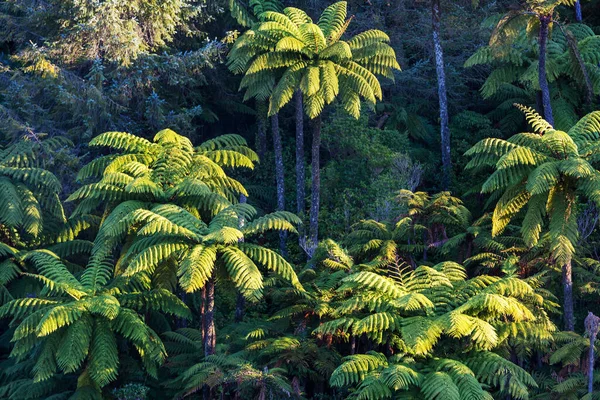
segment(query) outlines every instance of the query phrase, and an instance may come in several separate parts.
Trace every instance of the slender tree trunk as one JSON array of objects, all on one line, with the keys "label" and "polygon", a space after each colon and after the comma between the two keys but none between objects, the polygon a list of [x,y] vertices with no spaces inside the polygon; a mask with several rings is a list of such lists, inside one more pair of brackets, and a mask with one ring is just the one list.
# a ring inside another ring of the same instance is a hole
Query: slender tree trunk
[{"label": "slender tree trunk", "polygon": [[267,109],[265,103],[257,101],[256,106],[257,120],[256,147],[258,156],[262,161],[267,151],[267,138],[266,115],[266,111]]},{"label": "slender tree trunk", "polygon": [[563,286],[564,300],[563,307],[565,330],[570,331],[574,331],[574,327],[575,323],[574,318],[573,293],[572,268],[571,260],[562,267]]},{"label": "slender tree trunk", "polygon": [[[207,283],[202,289],[201,296],[202,294],[201,307],[201,319],[202,337],[204,348],[204,356],[215,353],[208,353],[209,344],[213,342],[209,338],[209,330],[211,330],[211,324],[213,335],[214,333],[214,282],[212,276]],[[203,394],[203,400],[210,400],[210,387],[204,385],[202,390]],[[210,317],[209,321],[209,315],[207,311],[209,307],[208,291],[212,285],[212,303]]]},{"label": "slender tree trunk", "polygon": [[577,0],[575,4],[575,17],[577,22],[582,22],[582,12],[581,7],[580,0]]},{"label": "slender tree trunk", "polygon": [[201,290],[201,303],[200,308],[201,324],[201,332],[203,343],[205,343],[206,333],[207,329],[206,324],[206,284]]},{"label": "slender tree trunk", "polygon": [[540,47],[538,77],[542,95],[542,106],[544,119],[553,126],[554,124],[551,102],[549,86],[547,79],[546,70],[547,43],[549,32],[549,25],[551,20],[551,16],[540,16],[540,22],[539,45]]},{"label": "slender tree trunk", "polygon": [[296,91],[295,96],[295,104],[296,108],[295,112],[296,132],[296,193],[297,213],[301,218],[305,213],[305,166],[304,143],[304,124],[302,96],[301,91]]},{"label": "slender tree trunk", "polygon": [[588,315],[584,321],[586,330],[589,336],[590,344],[589,342],[588,359],[588,393],[591,394],[593,393],[593,381],[595,357],[594,351],[594,347],[599,328],[600,321],[600,317],[595,316],[592,312],[588,312]]},{"label": "slender tree trunk", "polygon": [[[279,121],[278,114],[271,117],[271,128],[273,137],[273,141],[275,158],[275,172],[276,180],[277,202],[277,210],[281,211],[285,210],[285,196],[284,173],[283,151],[282,142],[279,126]],[[285,232],[280,232],[280,248],[283,254],[286,255],[286,236]]]},{"label": "slender tree trunk", "polygon": [[215,354],[216,340],[216,332],[214,318],[215,294],[215,274],[214,271],[211,277],[206,284],[206,296],[205,319],[205,330],[204,341],[205,357],[211,355]]},{"label": "slender tree trunk", "polygon": [[309,245],[314,248],[318,245],[319,222],[320,196],[320,154],[321,132],[321,116],[318,116],[311,121],[312,125],[312,131],[313,135],[312,142],[312,147],[311,151],[312,155],[311,167],[312,181],[311,205],[310,212],[310,241]]},{"label": "slender tree trunk", "polygon": [[441,17],[440,0],[432,0],[432,24],[433,40],[437,80],[439,104],[441,142],[442,166],[443,170],[442,181],[442,185],[444,190],[448,189],[450,183],[451,173],[450,138],[448,107],[443,51],[441,42],[440,15]]},{"label": "slender tree trunk", "polygon": [[595,355],[594,352],[594,345],[596,337],[596,333],[591,336],[590,337],[590,344],[588,358],[588,393],[591,394],[593,393],[594,367],[594,363],[595,361],[594,359]]}]

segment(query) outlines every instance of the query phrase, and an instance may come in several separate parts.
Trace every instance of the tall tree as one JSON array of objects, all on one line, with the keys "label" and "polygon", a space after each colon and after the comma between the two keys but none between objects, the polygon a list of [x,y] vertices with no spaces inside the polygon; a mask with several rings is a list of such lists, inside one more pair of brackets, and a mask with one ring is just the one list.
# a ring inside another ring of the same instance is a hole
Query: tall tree
[{"label": "tall tree", "polygon": [[539,242],[545,223],[544,216],[548,216],[547,230],[544,236],[549,246],[551,257],[562,269],[564,326],[566,330],[574,330],[575,322],[573,298],[572,261],[578,236],[577,216],[578,204],[582,196],[600,205],[600,173],[590,163],[600,155],[600,150],[596,144],[600,136],[600,112],[594,112],[585,116],[567,132],[557,131],[531,108],[517,105],[524,113],[535,132],[517,134],[506,140],[494,138],[483,139],[465,154],[473,157],[466,168],[491,167],[496,169],[482,185],[482,193],[497,193],[501,195],[495,207],[492,220],[492,235],[499,235],[524,206],[528,206],[522,222],[521,232],[526,245],[533,246]]},{"label": "tall tree", "polygon": [[[547,62],[547,46],[552,27],[554,23],[555,9],[562,5],[572,5],[572,0],[545,0],[541,1],[533,0],[528,0],[521,9],[512,10],[505,15],[499,22],[493,32],[489,42],[491,46],[509,43],[515,40],[523,28],[527,27],[528,32],[537,32],[537,37],[539,45],[538,66],[538,83],[541,96],[541,104],[542,114],[544,118],[550,125],[554,126],[554,120],[552,108],[550,90],[548,82],[546,60]],[[532,26],[535,30],[531,30]]]},{"label": "tall tree", "polygon": [[[248,204],[232,204],[241,195],[248,195],[242,185],[226,175],[221,166],[252,166],[256,156],[240,136],[226,135],[204,142],[201,146],[194,147],[188,139],[166,129],[156,135],[153,142],[124,132],[109,132],[96,137],[91,144],[122,150],[121,154],[101,157],[84,167],[82,177],[103,175],[99,182],[86,185],[74,193],[71,199],[82,199],[77,212],[92,209],[108,199],[107,213],[96,239],[89,264],[100,268],[103,273],[108,273],[108,261],[117,254],[124,276],[135,277],[141,274],[175,277],[184,291],[194,292],[205,287],[205,342],[206,354],[213,354],[215,341],[214,324],[214,288],[217,268],[223,271],[246,298],[258,298],[262,292],[262,276],[255,262],[297,283],[293,269],[282,257],[263,247],[240,241],[244,237],[273,230],[294,232],[298,218],[293,214],[281,211],[252,220],[257,212]],[[243,227],[239,227],[240,217],[247,221]]]},{"label": "tall tree", "polygon": [[441,40],[441,26],[440,28],[441,19],[440,0],[432,0],[432,33],[437,79],[439,108],[441,143],[442,164],[443,168],[442,185],[446,191],[449,187],[451,176],[450,136],[447,93],[443,51]]},{"label": "tall tree", "polygon": [[[303,289],[291,265],[275,252],[250,241],[253,236],[272,231],[295,231],[293,224],[299,222],[293,214],[280,211],[254,219],[256,212],[251,205],[240,203],[226,208],[215,215],[207,224],[183,208],[172,205],[159,205],[150,210],[135,210],[126,215],[117,226],[106,227],[119,236],[130,226],[139,226],[131,245],[123,255],[121,263],[127,266],[123,276],[134,277],[140,275],[177,276],[181,287],[188,293],[193,293],[206,286],[205,333],[205,356],[215,354],[216,336],[214,316],[216,279],[228,278],[247,300],[256,300],[262,297],[263,277],[258,265],[275,273],[299,290]],[[240,227],[240,218],[246,222]]]},{"label": "tall tree", "polygon": [[[279,0],[251,0],[246,4],[239,0],[229,0],[230,12],[242,26],[247,27],[257,26],[264,18],[264,13],[269,12],[279,12],[283,7]],[[273,140],[273,147],[275,163],[276,199],[276,208],[279,212],[285,210],[285,181],[282,138],[279,123],[279,114],[270,115],[271,129]],[[265,99],[257,97],[258,132],[257,141],[257,148],[261,157],[265,155],[266,145],[266,136],[264,130],[264,115],[263,106]],[[286,254],[286,232],[280,232],[280,249],[282,254]],[[235,64],[230,64],[230,69],[235,73],[244,72],[235,67]]]},{"label": "tall tree", "polygon": [[290,7],[284,9],[283,13],[269,12],[262,14],[263,21],[257,27],[246,32],[238,39],[229,55],[230,68],[245,72],[240,88],[246,90],[245,98],[269,98],[269,114],[274,115],[291,100],[297,89],[302,93],[304,109],[313,126],[312,159],[312,184],[309,247],[314,249],[318,240],[318,223],[320,188],[320,173],[319,158],[321,122],[319,118],[325,106],[339,98],[345,110],[356,118],[360,115],[362,98],[372,105],[383,96],[376,74],[393,79],[393,69],[400,69],[394,51],[389,45],[389,38],[383,31],[371,30],[361,33],[346,41],[341,39],[352,19],[347,19],[347,2],[338,2],[326,8],[316,25],[303,10]]}]

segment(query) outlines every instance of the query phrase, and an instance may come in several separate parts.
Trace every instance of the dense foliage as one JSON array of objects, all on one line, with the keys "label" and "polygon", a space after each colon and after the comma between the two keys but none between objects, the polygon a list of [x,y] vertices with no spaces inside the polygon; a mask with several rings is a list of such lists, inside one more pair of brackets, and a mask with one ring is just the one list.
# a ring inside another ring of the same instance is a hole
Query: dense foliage
[{"label": "dense foliage", "polygon": [[13,400],[64,399],[413,399],[436,400],[542,399],[596,399],[600,392],[596,347],[600,323],[600,110],[600,1],[544,0],[477,2],[383,0],[327,2],[320,0],[144,0],[126,1],[3,0],[0,9],[0,398]]}]

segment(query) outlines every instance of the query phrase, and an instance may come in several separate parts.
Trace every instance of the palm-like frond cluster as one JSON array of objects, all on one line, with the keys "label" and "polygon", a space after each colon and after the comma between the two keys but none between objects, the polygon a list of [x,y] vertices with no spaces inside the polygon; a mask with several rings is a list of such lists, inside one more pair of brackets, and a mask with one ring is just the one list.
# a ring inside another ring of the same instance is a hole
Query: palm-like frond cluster
[{"label": "palm-like frond cluster", "polygon": [[[41,242],[39,238],[21,249],[2,244],[2,253],[0,318],[11,317],[13,367],[7,371],[8,383],[0,389],[8,398],[19,398],[22,384],[33,385],[42,397],[69,374],[79,373],[78,383],[64,391],[79,396],[96,396],[117,377],[122,358],[120,346],[135,348],[140,362],[149,375],[156,378],[167,353],[160,337],[149,325],[149,315],[158,314],[163,318],[190,319],[192,315],[187,305],[174,294],[176,281],[184,292],[195,293],[217,279],[231,281],[247,299],[254,301],[261,297],[264,288],[263,277],[268,271],[300,291],[304,290],[291,265],[276,252],[255,243],[253,239],[278,230],[294,232],[299,219],[291,213],[279,212],[258,217],[255,209],[247,204],[237,204],[238,195],[247,193],[242,185],[225,172],[239,167],[252,168],[258,159],[240,136],[226,135],[207,141],[196,147],[186,138],[168,129],[160,132],[150,141],[124,132],[108,132],[95,138],[90,145],[107,147],[118,152],[97,158],[81,170],[79,177],[82,181],[97,180],[86,184],[72,194],[68,200],[79,202],[70,219],[66,220],[58,196],[59,182],[45,170],[21,165],[36,162],[35,156],[19,149],[20,143],[5,151],[7,183],[15,187],[29,185],[39,198],[38,207],[55,200],[63,220],[54,228],[49,249],[35,249]],[[94,242],[76,238],[81,232],[97,224],[93,212],[102,212],[103,216]],[[25,227],[2,220],[3,227],[17,233]],[[6,200],[10,209],[21,206],[21,198]],[[21,281],[30,292],[10,290]]]},{"label": "palm-like frond cluster", "polygon": [[360,114],[361,100],[373,105],[382,98],[382,90],[376,75],[393,79],[393,70],[400,70],[394,51],[389,45],[389,37],[382,31],[368,30],[347,40],[341,40],[352,18],[347,19],[347,2],[338,2],[326,8],[316,24],[303,10],[291,7],[284,8],[283,12],[265,11],[259,15],[259,22],[237,40],[228,57],[230,70],[236,73],[245,73],[240,88],[245,90],[245,99],[269,100],[269,115],[274,115],[290,101],[297,88],[302,92],[305,112],[312,119],[320,115],[324,107],[339,98],[345,110],[357,119]]},{"label": "palm-like frond cluster", "polygon": [[[318,19],[311,18],[320,2],[311,1],[306,12],[277,0],[227,0],[232,18],[213,19],[223,4],[191,0],[43,3],[33,0],[0,4],[0,58],[0,114],[10,126],[0,130],[17,140],[0,148],[0,398],[10,400],[250,399],[389,400],[595,399],[600,381],[597,364],[600,288],[600,235],[600,112],[591,112],[600,93],[600,40],[595,29],[581,23],[566,24],[568,8],[582,5],[574,0],[527,0],[501,17],[491,17],[483,24],[492,29],[490,41],[465,62],[468,78],[454,68],[460,55],[450,42],[440,43],[441,25],[464,31],[457,12],[446,20],[440,13],[464,8],[433,0],[431,11],[440,112],[430,105],[436,94],[424,86],[431,50],[388,24],[403,25],[407,17],[380,10],[400,11],[403,5],[377,1],[363,6],[338,2],[326,6]],[[254,171],[260,157],[246,143],[250,128],[195,143],[198,134],[230,127],[249,127],[256,116],[259,155],[267,155],[267,119],[273,136],[277,211],[269,210],[270,171]],[[283,108],[295,98],[296,215],[286,210],[291,117]],[[393,80],[399,67],[393,45],[402,36],[402,57],[410,68],[399,88],[384,87],[392,101],[361,116],[361,109],[383,99],[382,77]],[[199,27],[209,19],[217,30],[236,20],[247,31],[227,30],[227,37],[198,49]],[[301,227],[306,207],[305,113],[312,129],[309,229]],[[435,177],[438,165],[432,163],[433,131],[440,124],[444,178]],[[203,74],[211,61],[225,62],[239,77]],[[259,209],[246,181],[260,184],[266,210]],[[242,111],[245,119],[223,122],[218,112],[224,104],[229,115]],[[256,99],[256,113],[228,89],[238,85],[245,100]],[[484,102],[467,101],[479,78]],[[453,175],[464,162],[474,179]],[[473,12],[489,15],[501,2]],[[482,32],[467,32],[475,46]],[[198,84],[220,91],[206,96]],[[360,119],[338,120],[338,111]],[[328,193],[321,198],[321,170]],[[85,159],[75,178],[67,175]],[[440,185],[443,191],[434,193],[422,190]],[[390,35],[369,27],[388,26]],[[63,157],[73,161],[59,171]],[[337,102],[336,113],[323,112]],[[385,129],[386,123],[404,132]]]},{"label": "palm-like frond cluster", "polygon": [[530,108],[519,106],[536,132],[516,134],[507,140],[497,139],[484,139],[466,153],[472,157],[468,168],[494,167],[496,169],[483,185],[482,190],[488,193],[496,193],[500,195],[492,216],[493,234],[500,234],[514,217],[527,205],[527,210],[524,216],[521,231],[526,244],[530,246],[536,245],[542,236],[546,214],[550,218],[547,236],[556,262],[563,265],[571,260],[578,234],[575,209],[576,193],[580,194],[591,201],[597,202],[600,174],[593,166],[598,156],[596,141],[600,134],[600,114],[593,112],[584,117],[567,132],[555,130]]},{"label": "palm-like frond cluster", "polygon": [[4,225],[3,234],[9,243],[18,244],[38,242],[46,235],[56,230],[65,223],[66,219],[62,204],[59,199],[61,184],[54,174],[44,169],[44,157],[63,147],[71,145],[69,140],[60,137],[45,139],[31,136],[18,141],[0,151],[0,224]]},{"label": "palm-like frond cluster", "polygon": [[[296,299],[292,305],[276,314],[274,320],[291,318],[297,320],[298,328],[318,318],[313,334],[327,343],[349,344],[352,352],[331,375],[330,385],[351,390],[349,398],[379,399],[392,398],[436,398],[461,399],[467,392],[472,398],[489,399],[502,393],[526,400],[529,390],[536,387],[536,381],[524,370],[496,353],[517,346],[542,349],[548,346],[555,328],[546,312],[547,303],[552,303],[554,297],[541,290],[539,277],[525,280],[509,274],[502,277],[481,275],[468,280],[464,268],[455,262],[443,262],[431,267],[423,265],[415,269],[399,262],[356,264],[348,252],[335,242],[325,241],[317,253],[317,271],[300,274],[301,279],[309,279],[303,286],[314,288]],[[359,353],[362,346],[379,349]]]}]

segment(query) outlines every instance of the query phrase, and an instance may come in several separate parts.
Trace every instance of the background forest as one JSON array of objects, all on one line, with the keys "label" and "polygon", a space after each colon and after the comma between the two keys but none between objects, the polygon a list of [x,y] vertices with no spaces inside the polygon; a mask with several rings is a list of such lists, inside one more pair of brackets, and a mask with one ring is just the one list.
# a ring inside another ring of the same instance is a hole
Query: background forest
[{"label": "background forest", "polygon": [[493,1],[399,0],[0,0],[0,399],[50,399],[425,399],[429,400],[600,399],[600,371],[595,370],[600,322],[600,22],[600,0],[499,0]]}]

